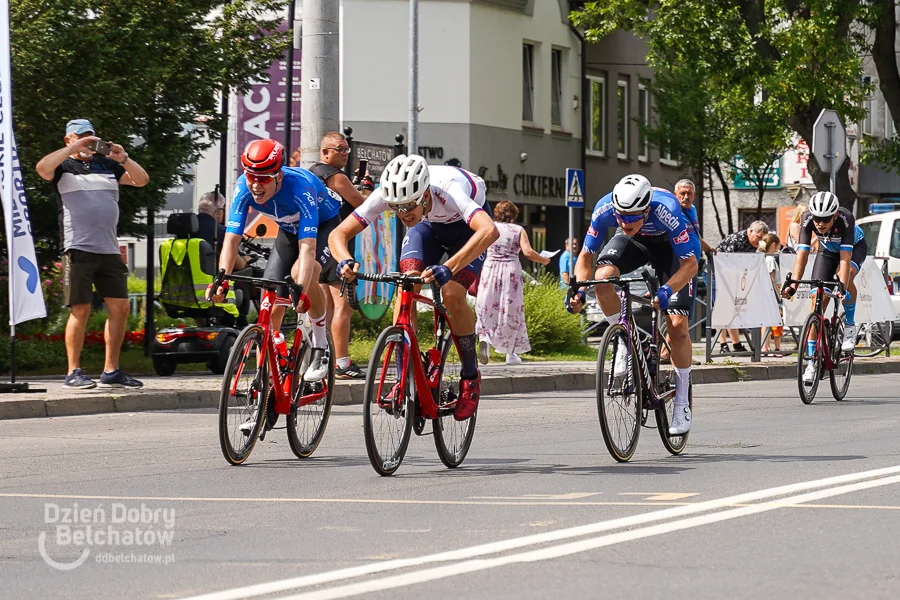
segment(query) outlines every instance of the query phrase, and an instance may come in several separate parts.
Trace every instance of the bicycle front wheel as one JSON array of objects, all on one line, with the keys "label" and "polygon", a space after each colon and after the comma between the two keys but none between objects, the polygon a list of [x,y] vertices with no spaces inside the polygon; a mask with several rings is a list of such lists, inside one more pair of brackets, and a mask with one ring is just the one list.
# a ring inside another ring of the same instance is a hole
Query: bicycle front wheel
[{"label": "bicycle front wheel", "polygon": [[834,365],[834,367],[830,372],[830,385],[833,396],[838,401],[843,400],[848,390],[850,383],[855,352],[853,351],[842,351],[841,346],[844,337],[845,327],[845,316],[841,315],[834,330],[831,335],[833,343],[831,348]]},{"label": "bicycle front wheel", "polygon": [[448,332],[438,346],[441,352],[442,362],[440,366],[439,385],[432,391],[438,408],[438,418],[434,419],[432,425],[436,450],[443,464],[450,468],[456,468],[462,463],[468,452],[473,438],[476,421],[476,414],[463,421],[457,421],[452,411],[459,396],[461,363],[452,337]]},{"label": "bicycle front wheel", "polygon": [[631,458],[637,446],[641,425],[642,401],[642,389],[638,378],[636,361],[631,348],[628,334],[624,326],[620,324],[609,326],[602,339],[598,356],[596,387],[598,410],[601,429],[607,449],[614,459],[620,462],[626,462]]},{"label": "bicycle front wheel", "polygon": [[[398,327],[388,327],[379,335],[368,366],[364,391],[364,433],[367,452],[371,465],[382,476],[392,475],[402,463],[412,432],[414,395],[410,347],[406,342],[404,330]],[[405,367],[408,374],[407,381],[403,380],[402,374]]]},{"label": "bicycle front wheel", "polygon": [[222,452],[228,462],[233,465],[239,465],[245,461],[255,446],[266,420],[266,407],[270,383],[269,373],[263,357],[263,350],[265,335],[262,328],[252,324],[243,330],[233,345],[227,362],[220,395],[219,410],[219,435]]},{"label": "bicycle front wheel", "polygon": [[[823,369],[821,344],[817,343],[819,331],[819,316],[812,312],[808,317],[803,328],[799,342],[798,355],[798,369],[797,380],[801,399],[804,404],[811,404],[815,397]],[[808,340],[815,342],[815,349],[811,353]],[[809,368],[810,363],[815,366]]]},{"label": "bicycle front wheel", "polygon": [[[327,374],[322,380],[313,382],[303,382],[303,375],[308,368],[312,353],[310,342],[304,338],[293,376],[294,385],[291,411],[287,417],[287,430],[290,448],[298,458],[307,458],[312,455],[323,438],[332,407],[335,376],[335,357],[333,340],[330,330],[327,334],[329,357],[329,365]],[[312,402],[300,406],[301,398],[315,394],[320,394],[325,391],[325,395]]]}]

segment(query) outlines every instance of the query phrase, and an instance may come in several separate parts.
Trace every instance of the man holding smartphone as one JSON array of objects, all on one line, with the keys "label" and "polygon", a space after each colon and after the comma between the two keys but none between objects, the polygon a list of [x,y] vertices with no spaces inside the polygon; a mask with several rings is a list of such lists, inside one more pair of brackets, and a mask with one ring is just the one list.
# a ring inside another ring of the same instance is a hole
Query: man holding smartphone
[{"label": "man holding smartphone", "polygon": [[[346,295],[340,296],[341,281],[334,268],[326,269],[324,264],[320,283],[326,298],[328,319],[335,345],[336,361],[336,377],[343,379],[359,379],[365,377],[364,371],[349,358],[350,324],[353,310]],[[337,132],[329,132],[323,136],[320,147],[320,161],[308,169],[319,177],[329,190],[337,194],[341,199],[340,217],[342,221],[364,202],[364,198],[343,171],[349,159],[350,149],[345,136]],[[359,177],[365,176],[364,171]]]},{"label": "man holding smartphone", "polygon": [[97,137],[93,126],[87,119],[75,119],[67,122],[64,139],[66,146],[43,157],[36,166],[39,176],[52,183],[60,205],[61,239],[63,243],[63,271],[66,305],[71,308],[65,335],[68,363],[65,385],[70,388],[87,389],[96,387],[96,383],[87,376],[80,367],[80,357],[93,297],[93,286],[103,299],[107,309],[105,366],[99,382],[104,386],[138,388],[144,385],[119,369],[119,357],[130,307],[127,286],[128,268],[121,256],[117,235],[119,211],[119,185],[141,187],[149,183],[149,176],[141,166],[129,157],[122,146]]}]

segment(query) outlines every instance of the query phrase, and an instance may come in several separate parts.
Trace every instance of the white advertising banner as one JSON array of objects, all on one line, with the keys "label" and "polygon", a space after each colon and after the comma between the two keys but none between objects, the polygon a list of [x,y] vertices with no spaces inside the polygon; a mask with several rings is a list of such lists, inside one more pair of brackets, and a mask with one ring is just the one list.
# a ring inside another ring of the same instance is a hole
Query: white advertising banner
[{"label": "white advertising banner", "polygon": [[12,122],[10,46],[9,31],[9,0],[0,0],[0,196],[2,200],[8,251],[10,324],[14,325],[31,319],[46,317],[46,312],[31,230],[23,180],[13,137]]},{"label": "white advertising banner", "polygon": [[778,306],[769,275],[765,266],[764,253],[718,253],[713,256],[715,273],[715,298],[711,319],[711,326],[715,329],[730,328],[739,329],[781,325],[781,319]]},{"label": "white advertising banner", "polygon": [[[802,327],[805,323],[807,317],[811,311],[810,292],[810,286],[805,284],[798,286],[798,290],[792,298],[783,300],[784,325],[788,327]],[[792,273],[796,260],[796,254],[779,254],[781,277],[785,280]],[[816,258],[816,254],[810,254],[802,279],[807,280],[812,277],[812,267]]]},{"label": "white advertising banner", "polygon": [[[856,324],[892,321],[898,319],[879,265],[872,256],[868,256],[861,266],[861,268],[854,281],[857,289],[857,300],[855,318]],[[802,327],[812,308],[810,285],[801,285],[793,298],[784,302],[784,316],[785,326],[794,327]],[[783,277],[792,272],[797,256],[783,253],[780,257],[781,272]],[[810,254],[803,277],[808,280],[812,278],[812,269],[816,258],[816,254]],[[842,305],[838,313],[844,312]],[[830,310],[825,313],[830,316]]]},{"label": "white advertising banner", "polygon": [[856,324],[892,321],[896,320],[897,316],[879,264],[872,256],[868,256],[861,266],[860,270],[855,279],[855,284],[857,292],[855,319]]}]

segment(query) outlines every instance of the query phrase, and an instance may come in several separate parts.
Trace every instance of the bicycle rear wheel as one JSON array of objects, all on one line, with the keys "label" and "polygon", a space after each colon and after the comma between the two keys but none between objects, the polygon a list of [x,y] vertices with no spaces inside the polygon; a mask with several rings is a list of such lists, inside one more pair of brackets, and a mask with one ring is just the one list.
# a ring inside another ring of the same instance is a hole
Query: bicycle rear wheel
[{"label": "bicycle rear wheel", "polygon": [[[613,458],[620,462],[626,462],[631,458],[637,446],[641,425],[642,401],[642,389],[638,378],[636,361],[631,350],[629,338],[625,327],[619,323],[609,327],[602,338],[598,355],[596,386],[598,410],[601,429],[606,446]],[[626,353],[627,361],[620,360],[621,372],[616,367],[616,353]]]},{"label": "bicycle rear wheel", "polygon": [[[816,342],[814,351],[810,354],[807,339],[817,340],[819,331],[819,316],[812,312],[807,318],[800,337],[798,352],[798,367],[797,380],[801,399],[804,404],[811,404],[815,397],[823,369],[822,358],[822,344]],[[815,369],[812,379],[804,382],[804,374],[809,361],[813,361]]]},{"label": "bicycle rear wheel", "polygon": [[833,342],[831,349],[834,365],[834,369],[830,371],[830,385],[834,399],[839,401],[843,399],[847,393],[852,375],[852,368],[855,354],[854,351],[843,351],[841,348],[845,330],[845,316],[841,315],[835,328],[831,335]]},{"label": "bicycle rear wheel", "polygon": [[[678,436],[670,436],[668,432],[671,421],[674,415],[675,406],[674,397],[665,403],[664,407],[655,411],[655,416],[658,430],[663,444],[667,451],[673,455],[677,455],[681,453],[686,446],[689,435],[689,433]],[[692,411],[692,384],[689,388],[689,406]],[[667,391],[674,388],[675,384],[674,379],[676,373],[672,372],[671,388],[667,385]],[[660,394],[664,391],[660,389]]]},{"label": "bicycle rear wheel", "polygon": [[268,369],[262,356],[265,337],[263,328],[252,324],[243,330],[233,345],[227,362],[220,395],[219,410],[219,435],[222,452],[228,462],[234,466],[243,463],[254,448],[266,419],[266,407],[270,383]]},{"label": "bicycle rear wheel", "polygon": [[884,352],[892,338],[893,334],[893,322],[887,321],[876,323],[866,323],[860,324],[857,337],[857,345],[854,349],[855,356],[860,357],[872,357]]},{"label": "bicycle rear wheel", "polygon": [[[398,327],[388,327],[379,335],[368,366],[364,391],[364,434],[368,457],[375,471],[384,476],[393,474],[401,464],[408,446],[412,431],[414,395],[410,347],[406,342],[404,330]],[[408,373],[407,381],[402,381],[402,371],[405,365]]]},{"label": "bicycle rear wheel", "polygon": [[[462,463],[468,452],[473,438],[476,421],[476,414],[463,421],[457,421],[452,413],[459,395],[461,365],[457,350],[451,335],[448,332],[438,346],[441,352],[442,362],[440,366],[439,383],[437,389],[432,390],[438,409],[438,418],[433,420],[432,426],[436,450],[443,464],[450,468],[456,468]],[[443,408],[451,404],[451,408]]]},{"label": "bicycle rear wheel", "polygon": [[[291,411],[287,417],[287,426],[288,438],[291,449],[298,458],[306,458],[312,455],[323,438],[332,407],[335,376],[335,365],[334,346],[331,333],[327,332],[329,359],[328,373],[322,380],[314,382],[303,382],[303,375],[308,367],[312,354],[310,341],[305,339],[298,355],[298,359],[293,376],[294,385]],[[327,394],[313,402],[298,407],[301,397],[321,392],[327,388]]]}]

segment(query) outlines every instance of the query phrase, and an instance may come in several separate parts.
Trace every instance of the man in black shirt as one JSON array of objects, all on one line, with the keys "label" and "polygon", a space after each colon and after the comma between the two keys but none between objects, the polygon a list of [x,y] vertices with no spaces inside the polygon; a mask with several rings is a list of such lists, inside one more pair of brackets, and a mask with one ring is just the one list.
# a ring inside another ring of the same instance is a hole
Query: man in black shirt
[{"label": "man in black shirt", "polygon": [[[320,161],[309,169],[323,181],[328,189],[340,196],[342,203],[339,214],[342,221],[350,215],[365,200],[343,171],[348,161],[350,149],[345,137],[337,132],[329,132],[323,136],[320,148]],[[336,377],[344,379],[364,378],[364,373],[349,357],[350,320],[353,312],[346,295],[340,296],[340,279],[334,270],[323,270],[320,282],[326,297],[329,325],[334,341],[336,357]]]}]

